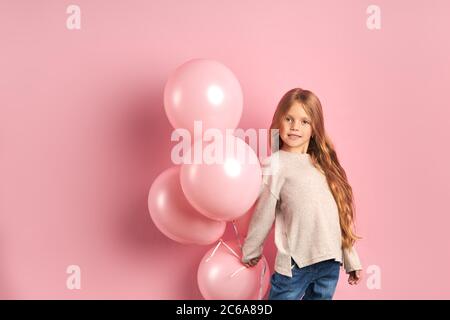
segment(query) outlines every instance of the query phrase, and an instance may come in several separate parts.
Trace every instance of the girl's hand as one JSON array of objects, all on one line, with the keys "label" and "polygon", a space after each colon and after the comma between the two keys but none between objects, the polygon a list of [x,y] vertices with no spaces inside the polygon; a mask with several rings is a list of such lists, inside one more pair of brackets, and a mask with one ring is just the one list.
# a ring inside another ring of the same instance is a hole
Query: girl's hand
[{"label": "girl's hand", "polygon": [[355,270],[357,271],[351,271],[349,274],[348,283],[351,285],[356,285],[360,282],[361,278],[361,271],[359,270]]},{"label": "girl's hand", "polygon": [[244,263],[244,264],[248,269],[248,267],[252,267],[256,265],[261,258],[261,256],[259,256],[259,257],[251,259],[248,263]]}]

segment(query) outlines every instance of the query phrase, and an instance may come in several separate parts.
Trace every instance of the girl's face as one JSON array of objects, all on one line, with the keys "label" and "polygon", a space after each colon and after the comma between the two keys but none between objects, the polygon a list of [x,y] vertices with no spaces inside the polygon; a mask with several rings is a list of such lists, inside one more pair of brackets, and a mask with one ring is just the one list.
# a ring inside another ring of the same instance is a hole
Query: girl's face
[{"label": "girl's face", "polygon": [[282,149],[286,151],[306,153],[312,133],[311,120],[306,113],[300,103],[294,102],[286,114],[281,119],[279,133],[283,143]]}]

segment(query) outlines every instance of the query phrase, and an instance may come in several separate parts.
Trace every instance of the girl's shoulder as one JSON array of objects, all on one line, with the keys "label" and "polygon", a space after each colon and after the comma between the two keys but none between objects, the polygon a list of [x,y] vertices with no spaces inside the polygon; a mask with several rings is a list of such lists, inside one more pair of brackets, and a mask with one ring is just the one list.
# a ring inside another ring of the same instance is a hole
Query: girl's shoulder
[{"label": "girl's shoulder", "polygon": [[285,159],[283,159],[283,154],[278,151],[277,151],[268,156],[264,157],[261,161],[261,166],[263,174],[264,175],[281,175],[286,165],[285,163]]},{"label": "girl's shoulder", "polygon": [[275,153],[272,153],[271,155],[261,160],[262,176],[262,180],[265,185],[268,185],[273,195],[279,200],[279,195],[281,188],[284,183],[285,179],[285,166],[282,157]]}]

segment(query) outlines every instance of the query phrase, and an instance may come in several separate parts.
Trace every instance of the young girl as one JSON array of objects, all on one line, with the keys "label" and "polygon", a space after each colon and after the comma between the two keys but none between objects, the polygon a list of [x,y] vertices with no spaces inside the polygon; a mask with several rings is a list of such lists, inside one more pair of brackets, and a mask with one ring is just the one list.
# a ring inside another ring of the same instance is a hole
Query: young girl
[{"label": "young girl", "polygon": [[317,96],[310,91],[296,88],[287,92],[280,101],[274,114],[271,126],[271,132],[278,132],[270,140],[272,155],[263,161],[263,187],[250,222],[248,233],[242,248],[242,263],[248,267],[256,265],[261,258],[264,242],[275,220],[275,242],[277,249],[274,272],[271,277],[271,288],[268,299],[332,299],[339,277],[340,267],[343,263],[350,284],[357,284],[360,280],[361,263],[353,245],[358,238],[353,231],[355,214],[352,189],[347,180],[346,173],[339,163],[337,156],[331,141],[325,132],[322,106]]}]

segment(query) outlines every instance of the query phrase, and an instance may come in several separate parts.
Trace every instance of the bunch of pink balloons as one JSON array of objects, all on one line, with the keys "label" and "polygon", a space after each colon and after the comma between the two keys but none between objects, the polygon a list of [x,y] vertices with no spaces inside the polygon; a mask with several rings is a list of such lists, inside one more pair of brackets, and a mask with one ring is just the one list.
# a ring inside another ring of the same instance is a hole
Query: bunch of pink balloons
[{"label": "bunch of pink balloons", "polygon": [[[246,268],[240,261],[241,252],[240,243],[225,243],[221,238],[225,231],[227,222],[233,221],[233,226],[245,235],[251,213],[261,188],[261,167],[256,154],[243,140],[228,134],[215,151],[223,151],[221,161],[210,162],[206,161],[195,162],[185,157],[183,163],[165,170],[154,181],[149,191],[148,206],[152,220],[158,229],[169,238],[180,243],[187,244],[209,245],[219,241],[201,260],[198,271],[198,282],[200,290],[205,299],[256,299],[267,290],[269,280],[267,276],[269,272],[265,258],[260,260],[256,267]],[[201,160],[216,141],[205,141],[194,129],[194,121],[200,121],[204,130],[215,129],[222,134],[228,129],[235,129],[239,123],[243,107],[243,96],[239,82],[230,69],[217,61],[204,59],[193,59],[181,65],[170,75],[164,90],[164,108],[171,125],[176,129],[185,129],[193,136],[186,154],[201,153]]]}]

